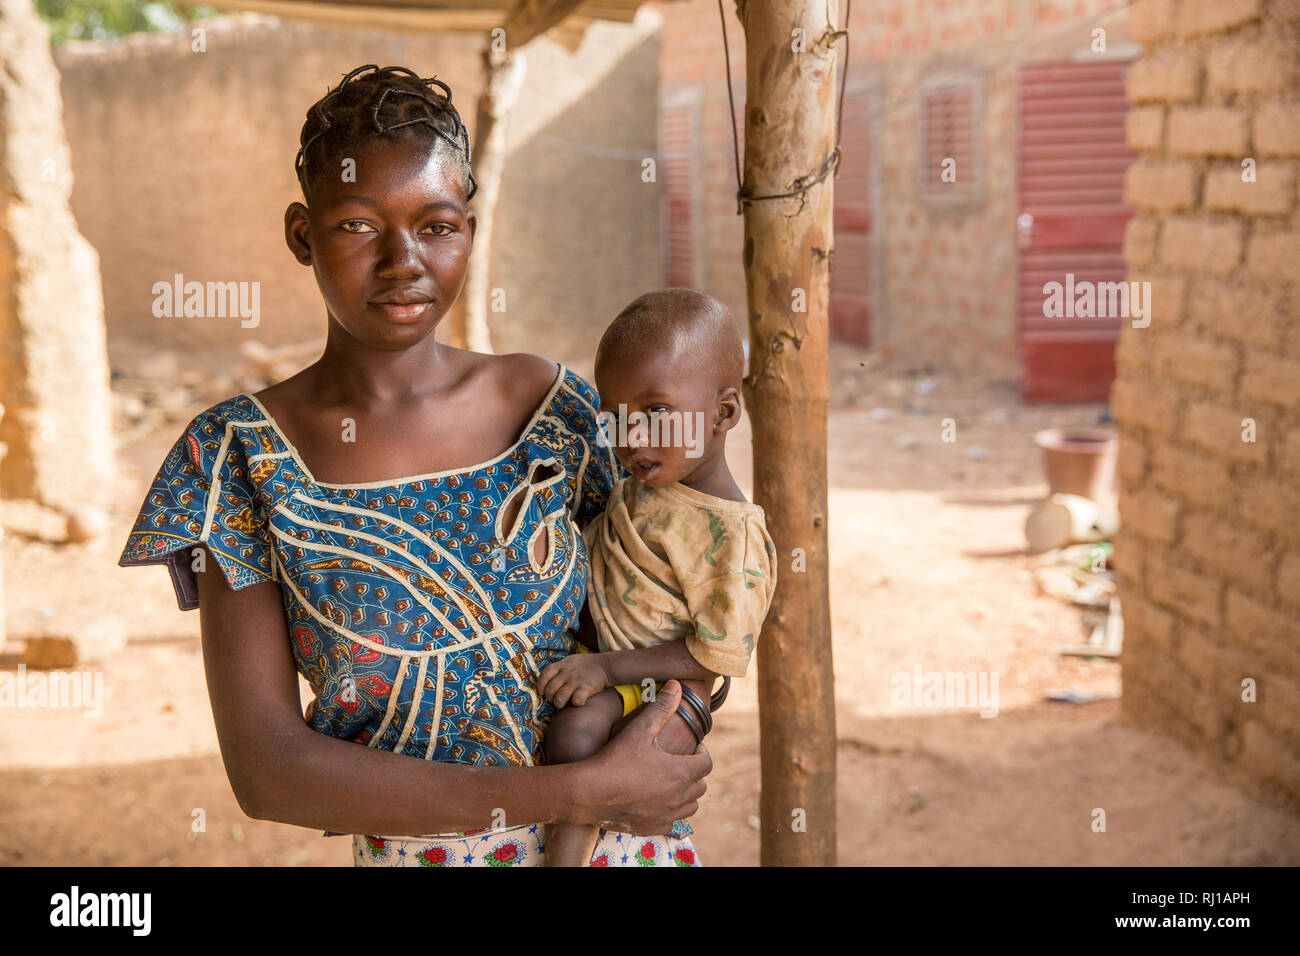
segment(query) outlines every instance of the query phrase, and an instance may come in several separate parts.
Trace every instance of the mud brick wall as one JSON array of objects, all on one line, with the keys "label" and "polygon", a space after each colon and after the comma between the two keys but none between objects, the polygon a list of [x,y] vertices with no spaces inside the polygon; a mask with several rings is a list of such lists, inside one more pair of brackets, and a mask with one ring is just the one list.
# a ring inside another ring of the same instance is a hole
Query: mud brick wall
[{"label": "mud brick wall", "polygon": [[[189,36],[139,34],[119,43],[71,43],[56,50],[73,169],[72,211],[100,257],[109,353],[113,369],[136,375],[161,344],[187,353],[185,363],[220,373],[241,361],[239,349],[249,339],[270,347],[324,339],[326,314],[311,270],[300,266],[284,246],[284,207],[301,199],[293,165],[306,109],[351,68],[368,63],[404,65],[447,81],[466,122],[474,124],[484,38],[471,34],[400,32],[245,15],[206,21],[206,53],[194,53]],[[544,37],[529,46],[526,82],[509,122],[507,156],[493,248],[492,287],[505,290],[506,312],[488,314],[496,352],[537,351],[578,368],[589,362],[594,343],[613,315],[635,296],[661,283],[659,194],[641,182],[639,157],[656,152],[658,24],[640,20],[633,24],[595,23],[574,52]],[[152,314],[153,285],[180,273],[191,280],[260,282],[261,323],[245,330],[236,318],[159,319]]]},{"label": "mud brick wall", "polygon": [[[1185,741],[1211,764],[1260,792],[1300,806],[1300,326],[1296,301],[1300,264],[1300,215],[1296,184],[1300,161],[1300,8],[1298,0],[1140,0],[1132,7],[1132,32],[1144,53],[1128,74],[1128,142],[1140,155],[1126,181],[1126,199],[1139,211],[1128,227],[1124,249],[1130,280],[1151,282],[1151,325],[1121,331],[1112,403],[1121,438],[1119,462],[1122,533],[1115,553],[1125,622],[1123,714],[1126,720]],[[1255,683],[1255,702],[1242,700],[1247,678]]]}]

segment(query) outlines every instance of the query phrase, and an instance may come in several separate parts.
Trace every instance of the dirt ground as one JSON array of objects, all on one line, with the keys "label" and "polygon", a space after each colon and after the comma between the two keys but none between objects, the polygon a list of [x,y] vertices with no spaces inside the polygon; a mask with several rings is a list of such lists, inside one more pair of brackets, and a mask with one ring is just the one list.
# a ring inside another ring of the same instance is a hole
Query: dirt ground
[{"label": "dirt ground", "polygon": [[[839,768],[839,862],[860,865],[1219,865],[1300,863],[1300,818],[1250,796],[1215,774],[1177,743],[1127,726],[1119,720],[1120,663],[1062,656],[1059,647],[1087,638],[1086,612],[1039,591],[1032,574],[1036,559],[1024,550],[1023,523],[1029,506],[1047,492],[1032,433],[1045,426],[1096,423],[1103,406],[1023,406],[1012,387],[905,367],[838,345],[832,351],[833,408],[830,429],[830,521]],[[196,380],[190,392],[161,409],[141,383],[117,383],[122,468],[109,533],[92,545],[61,544],[52,514],[6,501],[4,567],[10,638],[0,668],[15,671],[26,634],[97,620],[120,621],[128,630],[126,649],[103,660],[104,714],[91,720],[75,709],[0,709],[0,864],[233,865],[348,865],[349,842],[294,827],[250,820],[239,811],[221,765],[203,677],[196,613],[178,612],[167,574],[160,568],[118,570],[116,560],[147,483],[190,415],[246,386]],[[736,683],[708,741],[716,767],[695,825],[697,847],[704,864],[757,865],[759,778],[756,684],[752,676]],[[893,707],[891,675],[921,671],[998,673],[998,716],[983,719],[976,711]],[[744,425],[728,447],[741,487],[750,490],[749,429]],[[1044,695],[1074,687],[1101,699],[1082,704],[1048,702]],[[955,419],[958,441],[940,441],[944,418]],[[1094,808],[1106,810],[1106,832],[1092,831]],[[204,833],[191,828],[198,808],[207,817]]]}]

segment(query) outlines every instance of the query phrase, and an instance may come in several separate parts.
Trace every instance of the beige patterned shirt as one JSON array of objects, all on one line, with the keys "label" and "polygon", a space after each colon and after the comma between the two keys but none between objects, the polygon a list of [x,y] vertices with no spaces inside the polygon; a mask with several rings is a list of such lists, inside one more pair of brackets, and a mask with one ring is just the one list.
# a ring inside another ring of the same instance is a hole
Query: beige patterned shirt
[{"label": "beige patterned shirt", "polygon": [[765,513],[760,505],[713,497],[677,483],[657,489],[646,486],[633,477],[626,477],[611,491],[605,512],[592,521],[583,533],[590,559],[588,602],[602,651],[643,648],[682,639],[697,663],[721,675],[744,676],[776,585],[775,548],[765,526]]}]

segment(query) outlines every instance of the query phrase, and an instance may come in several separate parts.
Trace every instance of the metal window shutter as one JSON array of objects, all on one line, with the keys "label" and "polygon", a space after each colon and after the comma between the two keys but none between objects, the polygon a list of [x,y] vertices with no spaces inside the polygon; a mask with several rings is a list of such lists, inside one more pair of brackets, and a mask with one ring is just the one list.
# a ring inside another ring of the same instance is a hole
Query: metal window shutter
[{"label": "metal window shutter", "polygon": [[[921,151],[921,188],[923,195],[940,196],[966,195],[973,191],[978,176],[975,142],[974,92],[969,82],[927,89],[920,97]],[[943,161],[950,158],[955,161],[956,182],[944,182],[941,178]]]},{"label": "metal window shutter", "polygon": [[665,106],[663,113],[662,150],[666,205],[666,230],[665,278],[668,286],[694,286],[694,223],[693,180],[695,165],[693,160],[694,138],[692,134],[694,123],[694,108],[690,105]]},{"label": "metal window shutter", "polygon": [[840,340],[866,346],[870,344],[870,284],[871,280],[869,185],[870,157],[869,119],[870,99],[867,93],[846,93],[844,101],[840,164],[834,184],[834,213],[835,249],[830,280],[830,323],[832,336]]}]

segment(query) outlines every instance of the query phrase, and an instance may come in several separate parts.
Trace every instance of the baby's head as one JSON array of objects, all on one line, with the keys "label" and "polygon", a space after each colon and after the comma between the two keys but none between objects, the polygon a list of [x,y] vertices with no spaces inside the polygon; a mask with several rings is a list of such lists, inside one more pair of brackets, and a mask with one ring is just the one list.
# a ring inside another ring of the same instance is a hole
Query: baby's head
[{"label": "baby's head", "polygon": [[724,457],[726,433],[739,421],[744,358],[739,332],[729,311],[713,297],[691,289],[674,288],[648,293],[635,300],[616,317],[602,337],[596,353],[595,377],[608,434],[623,465],[647,486],[660,487],[679,481],[688,484],[711,471]]},{"label": "baby's head", "polygon": [[368,66],[355,69],[307,111],[295,167],[305,201],[292,203],[285,213],[286,240],[301,264],[311,265],[331,316],[355,339],[377,349],[406,349],[430,334],[454,301],[463,284],[475,226],[474,214],[467,207],[477,187],[470,168],[470,141],[447,86],[436,79],[422,79],[407,68]]}]

